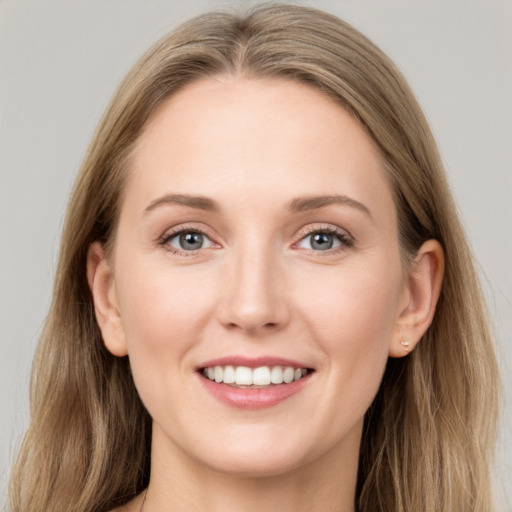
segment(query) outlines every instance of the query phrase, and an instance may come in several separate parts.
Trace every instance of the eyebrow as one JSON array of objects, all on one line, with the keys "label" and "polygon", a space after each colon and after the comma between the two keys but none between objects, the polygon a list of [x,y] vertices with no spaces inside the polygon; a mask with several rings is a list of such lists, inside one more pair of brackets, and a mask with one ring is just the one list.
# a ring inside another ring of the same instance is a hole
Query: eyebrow
[{"label": "eyebrow", "polygon": [[[297,213],[322,208],[334,204],[340,204],[356,208],[372,218],[371,212],[363,203],[344,195],[327,195],[325,196],[311,196],[295,198],[289,202],[288,209],[293,213]],[[154,200],[145,208],[144,213],[147,213],[163,205],[169,205],[176,204],[211,212],[219,212],[220,208],[217,202],[205,196],[197,196],[186,194],[167,194]]]},{"label": "eyebrow", "polygon": [[168,194],[159,198],[158,198],[153,201],[145,208],[144,213],[147,213],[163,205],[170,205],[175,204],[212,212],[218,212],[220,209],[218,204],[210,198],[203,196],[196,196],[185,194]]},{"label": "eyebrow", "polygon": [[320,208],[334,204],[339,204],[349,206],[357,209],[368,215],[371,219],[372,217],[370,210],[362,203],[354,199],[344,195],[328,195],[324,196],[319,196],[301,197],[293,199],[289,204],[289,210],[293,212],[301,212]]}]

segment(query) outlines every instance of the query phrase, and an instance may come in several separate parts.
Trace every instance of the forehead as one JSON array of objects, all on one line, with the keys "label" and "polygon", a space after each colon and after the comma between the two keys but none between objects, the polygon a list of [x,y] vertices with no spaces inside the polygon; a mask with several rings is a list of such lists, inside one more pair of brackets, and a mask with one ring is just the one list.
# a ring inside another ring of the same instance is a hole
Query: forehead
[{"label": "forehead", "polygon": [[128,182],[128,194],[136,195],[141,209],[161,193],[192,193],[230,200],[237,194],[251,202],[264,199],[288,200],[290,196],[343,193],[362,201],[387,200],[386,208],[392,207],[391,193],[385,177],[379,151],[358,121],[343,108],[321,92],[307,85],[284,79],[250,79],[230,76],[205,79],[192,83],[165,101],[147,124],[135,147],[132,169]]}]

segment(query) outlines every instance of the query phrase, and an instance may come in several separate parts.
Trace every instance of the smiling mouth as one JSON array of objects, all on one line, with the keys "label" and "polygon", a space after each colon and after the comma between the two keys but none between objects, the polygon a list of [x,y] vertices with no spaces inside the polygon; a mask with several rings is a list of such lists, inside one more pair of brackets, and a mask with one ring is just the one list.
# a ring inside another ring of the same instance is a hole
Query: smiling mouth
[{"label": "smiling mouth", "polygon": [[213,382],[225,384],[235,388],[258,389],[263,389],[280,385],[293,383],[300,380],[313,371],[311,368],[297,368],[290,366],[262,366],[255,368],[243,366],[224,365],[226,366],[213,366],[201,368],[199,371],[205,378]]}]

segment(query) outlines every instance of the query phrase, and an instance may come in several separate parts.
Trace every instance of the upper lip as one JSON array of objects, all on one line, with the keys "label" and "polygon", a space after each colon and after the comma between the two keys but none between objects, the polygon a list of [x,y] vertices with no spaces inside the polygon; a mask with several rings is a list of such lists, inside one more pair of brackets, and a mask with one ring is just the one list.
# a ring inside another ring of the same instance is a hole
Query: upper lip
[{"label": "upper lip", "polygon": [[311,368],[310,366],[301,362],[294,360],[281,357],[271,356],[250,357],[233,355],[234,356],[227,356],[214,359],[203,362],[196,366],[196,370],[209,367],[220,366],[242,366],[252,368],[256,368],[264,366],[278,366],[300,368]]}]

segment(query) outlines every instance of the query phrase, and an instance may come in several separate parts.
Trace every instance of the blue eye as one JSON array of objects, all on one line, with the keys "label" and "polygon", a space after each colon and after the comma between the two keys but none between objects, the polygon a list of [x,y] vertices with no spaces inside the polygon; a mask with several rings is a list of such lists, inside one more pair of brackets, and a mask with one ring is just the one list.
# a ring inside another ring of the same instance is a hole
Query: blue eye
[{"label": "blue eye", "polygon": [[183,251],[194,251],[208,247],[213,245],[212,241],[203,233],[197,231],[187,230],[188,231],[183,231],[170,236],[165,240],[165,243],[176,249]]},{"label": "blue eye", "polygon": [[303,238],[298,245],[300,248],[318,251],[326,251],[338,248],[344,245],[346,246],[350,245],[348,239],[343,234],[324,230],[322,231],[318,231],[311,233]]}]

